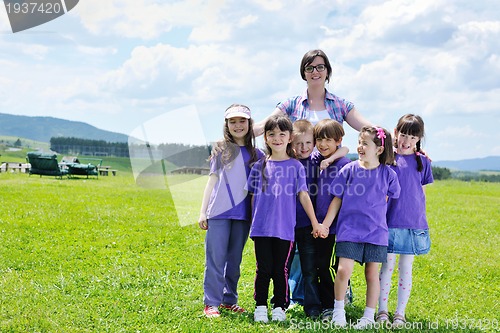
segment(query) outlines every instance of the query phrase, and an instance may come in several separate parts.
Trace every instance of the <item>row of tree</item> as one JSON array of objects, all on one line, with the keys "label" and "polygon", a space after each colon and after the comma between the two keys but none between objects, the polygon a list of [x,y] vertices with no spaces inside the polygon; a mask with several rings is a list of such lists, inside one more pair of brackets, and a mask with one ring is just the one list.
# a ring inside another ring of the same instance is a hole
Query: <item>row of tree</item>
[{"label": "row of tree", "polygon": [[50,142],[51,150],[64,155],[110,156],[157,160],[164,159],[180,167],[184,166],[195,167],[204,167],[208,166],[207,160],[209,156],[210,151],[208,146],[199,146],[174,143],[168,143],[156,145],[152,145],[141,142],[134,143],[112,142],[107,142],[103,140],[94,140],[71,137],[51,137]]},{"label": "row of tree", "polygon": [[52,137],[50,140],[50,149],[61,154],[72,155],[110,156],[129,157],[128,144],[123,142],[107,142],[103,140],[94,140],[71,137]]}]

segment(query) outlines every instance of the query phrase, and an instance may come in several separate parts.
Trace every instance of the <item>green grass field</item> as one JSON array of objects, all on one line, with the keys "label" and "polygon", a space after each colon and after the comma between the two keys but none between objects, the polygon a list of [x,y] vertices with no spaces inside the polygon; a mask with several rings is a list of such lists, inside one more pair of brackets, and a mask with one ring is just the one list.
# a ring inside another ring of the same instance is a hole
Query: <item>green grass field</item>
[{"label": "green grass field", "polygon": [[[124,166],[117,176],[100,177],[96,179],[58,179],[20,174],[0,173],[0,332],[268,332],[331,331],[322,324],[305,319],[300,308],[291,309],[286,323],[255,324],[251,313],[236,316],[225,312],[221,318],[210,320],[202,316],[203,301],[204,233],[196,224],[201,194],[206,178],[168,179],[175,193],[159,188],[144,188],[136,185],[130,172]],[[431,228],[432,248],[430,254],[417,258],[414,267],[414,288],[407,310],[407,320],[414,328],[405,331],[438,332],[458,331],[473,332],[497,332],[500,319],[500,235],[500,184],[450,181],[442,181],[428,187],[428,216]],[[239,292],[241,306],[253,310],[253,282],[256,269],[251,239],[245,248]],[[361,266],[356,266],[353,279],[355,302],[347,311],[349,319],[360,318],[364,306],[364,283]],[[184,222],[180,223],[171,197],[181,204]],[[394,310],[396,298],[392,295],[389,309]]]}]

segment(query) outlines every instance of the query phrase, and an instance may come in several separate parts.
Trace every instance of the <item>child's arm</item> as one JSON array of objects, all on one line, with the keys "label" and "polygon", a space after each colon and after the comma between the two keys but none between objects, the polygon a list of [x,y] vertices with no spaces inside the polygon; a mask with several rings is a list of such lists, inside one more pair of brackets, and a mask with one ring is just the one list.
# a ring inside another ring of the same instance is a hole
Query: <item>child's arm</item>
[{"label": "child's arm", "polygon": [[315,238],[322,233],[323,229],[323,226],[318,223],[311,200],[307,191],[302,191],[298,193],[299,197],[299,200],[311,222],[313,229],[312,233]]},{"label": "child's arm", "polygon": [[325,169],[336,160],[342,157],[344,157],[348,154],[349,150],[347,147],[343,146],[336,150],[336,152],[329,157],[323,160],[320,165],[320,170],[324,170]]},{"label": "child's arm", "polygon": [[208,224],[206,215],[206,211],[208,207],[210,197],[213,190],[218,180],[218,178],[215,174],[211,174],[208,180],[204,191],[201,208],[200,211],[200,216],[198,222],[200,228],[204,230],[208,230]]},{"label": "child's arm", "polygon": [[334,198],[330,204],[326,215],[324,220],[323,221],[323,225],[327,228],[329,229],[333,222],[341,206],[342,201],[339,197],[334,197]]}]

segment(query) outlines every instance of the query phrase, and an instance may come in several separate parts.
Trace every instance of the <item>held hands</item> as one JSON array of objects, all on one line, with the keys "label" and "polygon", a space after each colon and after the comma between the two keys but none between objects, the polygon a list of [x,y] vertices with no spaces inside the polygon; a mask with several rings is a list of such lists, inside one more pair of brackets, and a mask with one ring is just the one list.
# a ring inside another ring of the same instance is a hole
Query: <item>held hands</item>
[{"label": "held hands", "polygon": [[208,230],[208,223],[207,219],[206,214],[201,213],[198,221],[199,227],[203,230]]},{"label": "held hands", "polygon": [[315,239],[319,237],[322,238],[327,238],[329,234],[329,228],[325,226],[322,224],[318,224],[318,227],[313,227],[313,231],[311,233]]}]

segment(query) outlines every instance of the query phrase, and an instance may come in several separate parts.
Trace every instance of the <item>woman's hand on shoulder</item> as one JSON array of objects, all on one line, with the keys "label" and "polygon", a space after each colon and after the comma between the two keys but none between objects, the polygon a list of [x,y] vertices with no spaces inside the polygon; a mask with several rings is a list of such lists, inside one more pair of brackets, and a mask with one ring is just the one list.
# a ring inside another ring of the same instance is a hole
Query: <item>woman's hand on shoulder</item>
[{"label": "woman's hand on shoulder", "polygon": [[431,161],[432,163],[432,160],[427,154],[424,150],[420,149],[421,150],[417,153],[421,155],[422,155],[428,159],[430,163]]},{"label": "woman's hand on shoulder", "polygon": [[220,154],[224,151],[224,142],[225,141],[221,140],[216,142],[212,145],[210,156],[211,159],[214,158]]}]

